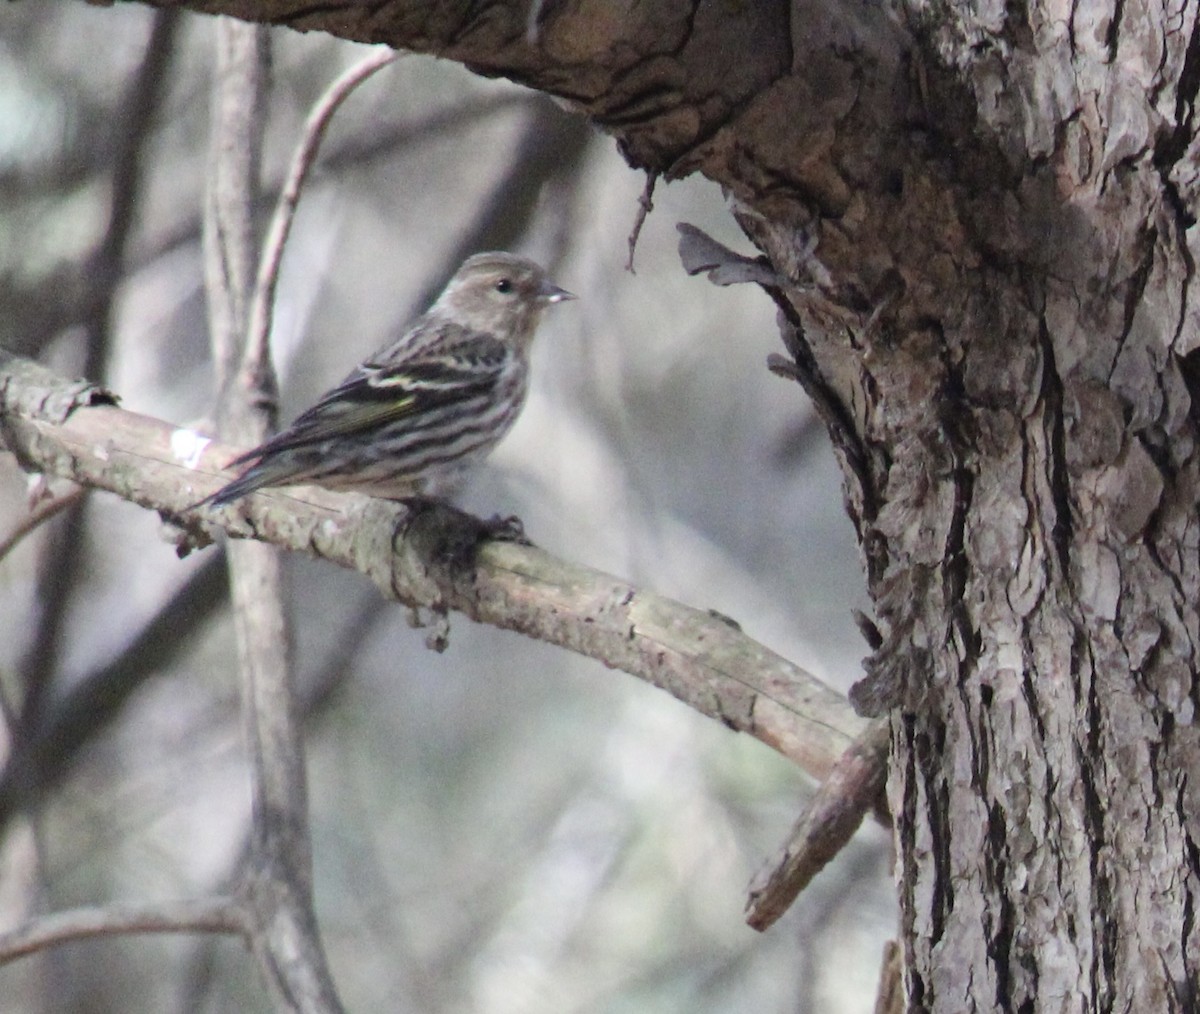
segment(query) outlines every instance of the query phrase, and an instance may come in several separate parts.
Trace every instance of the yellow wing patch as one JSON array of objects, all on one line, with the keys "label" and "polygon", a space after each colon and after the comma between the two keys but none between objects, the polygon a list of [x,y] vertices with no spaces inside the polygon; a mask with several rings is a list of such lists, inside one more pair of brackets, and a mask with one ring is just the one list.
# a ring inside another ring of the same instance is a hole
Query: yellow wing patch
[{"label": "yellow wing patch", "polygon": [[320,439],[352,433],[362,429],[385,424],[409,414],[416,403],[416,397],[413,393],[396,399],[381,401],[377,403],[359,402],[335,415],[326,415],[315,422],[313,437]]}]

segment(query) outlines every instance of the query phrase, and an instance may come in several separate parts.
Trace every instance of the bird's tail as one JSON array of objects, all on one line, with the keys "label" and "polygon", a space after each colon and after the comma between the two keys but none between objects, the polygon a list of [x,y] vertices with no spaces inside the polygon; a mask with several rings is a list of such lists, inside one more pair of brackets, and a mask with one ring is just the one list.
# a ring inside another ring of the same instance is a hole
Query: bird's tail
[{"label": "bird's tail", "polygon": [[270,480],[262,478],[260,466],[254,466],[210,496],[201,501],[197,506],[223,507],[269,483]]},{"label": "bird's tail", "polygon": [[[239,498],[267,486],[290,484],[289,481],[301,481],[298,476],[299,471],[291,461],[269,458],[255,462],[235,479],[187,509],[189,510],[205,506],[220,508],[228,505]],[[253,456],[243,456],[229,463],[233,467],[253,460]]]}]

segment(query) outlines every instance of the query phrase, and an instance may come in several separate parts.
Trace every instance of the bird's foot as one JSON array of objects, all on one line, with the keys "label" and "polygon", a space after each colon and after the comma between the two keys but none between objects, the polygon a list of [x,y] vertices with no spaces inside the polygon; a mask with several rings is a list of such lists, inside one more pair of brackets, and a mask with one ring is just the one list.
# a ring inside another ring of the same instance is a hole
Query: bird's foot
[{"label": "bird's foot", "polygon": [[503,516],[496,514],[482,524],[481,538],[485,538],[500,541],[512,542],[522,545],[532,545],[525,532],[524,525],[520,518],[515,515]]},{"label": "bird's foot", "polygon": [[409,514],[402,524],[405,537],[414,540],[424,558],[445,567],[452,573],[473,569],[478,548],[485,542],[496,540],[531,546],[519,517],[495,515],[486,521],[470,515],[443,501],[426,498],[413,498],[404,501]]}]

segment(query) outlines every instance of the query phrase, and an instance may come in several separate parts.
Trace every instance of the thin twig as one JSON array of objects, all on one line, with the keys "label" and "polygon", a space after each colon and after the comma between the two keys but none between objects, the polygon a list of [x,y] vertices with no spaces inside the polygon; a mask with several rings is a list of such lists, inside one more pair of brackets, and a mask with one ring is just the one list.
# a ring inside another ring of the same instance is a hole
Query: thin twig
[{"label": "thin twig", "polygon": [[[313,727],[328,717],[341,691],[355,670],[355,656],[361,652],[371,630],[385,615],[387,603],[383,598],[363,593],[353,605],[344,612],[339,632],[332,634],[330,647],[300,691],[299,711],[304,728],[311,734]],[[201,1006],[196,999],[203,994],[211,968],[210,942],[198,943],[200,949],[189,958],[179,1010],[191,1011]],[[238,882],[250,856],[250,835],[247,830],[240,835],[241,841],[228,868],[228,872],[213,882],[223,886]]]},{"label": "thin twig", "polygon": [[73,486],[69,490],[41,501],[32,508],[0,542],[0,560],[2,560],[26,537],[47,521],[56,516],[65,509],[80,501],[86,494],[86,488],[81,486]]},{"label": "thin twig", "polygon": [[116,905],[104,907],[84,907],[40,917],[0,935],[0,965],[51,947],[83,939],[107,936],[150,933],[216,933],[245,934],[247,930],[245,912],[236,898],[222,896],[143,905]]},{"label": "thin twig", "polygon": [[653,210],[653,194],[659,177],[658,173],[648,171],[643,192],[638,201],[638,210],[628,238],[628,257],[625,267],[630,274],[635,274],[634,267],[634,260],[637,243],[649,213]]},{"label": "thin twig", "polygon": [[747,921],[754,929],[764,930],[778,920],[808,883],[848,842],[860,825],[864,816],[881,798],[887,771],[886,759],[890,736],[890,723],[885,718],[873,722],[841,757],[794,827],[786,844],[756,875],[749,889]]},{"label": "thin twig", "polygon": [[375,51],[338,77],[320,99],[307,118],[301,139],[294,154],[264,242],[249,318],[249,330],[241,368],[247,378],[259,378],[269,366],[269,337],[280,265],[301,193],[331,119],[340,106],[357,87],[377,71],[395,61],[400,54],[385,48]]}]

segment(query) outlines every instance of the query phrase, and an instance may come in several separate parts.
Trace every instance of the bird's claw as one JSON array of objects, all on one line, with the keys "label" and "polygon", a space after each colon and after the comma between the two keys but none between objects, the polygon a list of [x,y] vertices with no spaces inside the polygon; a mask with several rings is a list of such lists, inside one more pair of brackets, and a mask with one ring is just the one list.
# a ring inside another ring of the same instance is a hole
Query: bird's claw
[{"label": "bird's claw", "polygon": [[417,544],[424,547],[425,558],[447,568],[450,572],[460,572],[474,567],[477,552],[482,543],[493,540],[531,546],[519,517],[494,515],[490,520],[481,520],[441,501],[414,498],[405,502],[409,513],[403,524],[406,536],[414,538]]},{"label": "bird's claw", "polygon": [[484,523],[479,537],[501,541],[512,542],[522,545],[532,545],[525,532],[524,525],[520,518],[515,515],[502,516],[497,513]]}]

